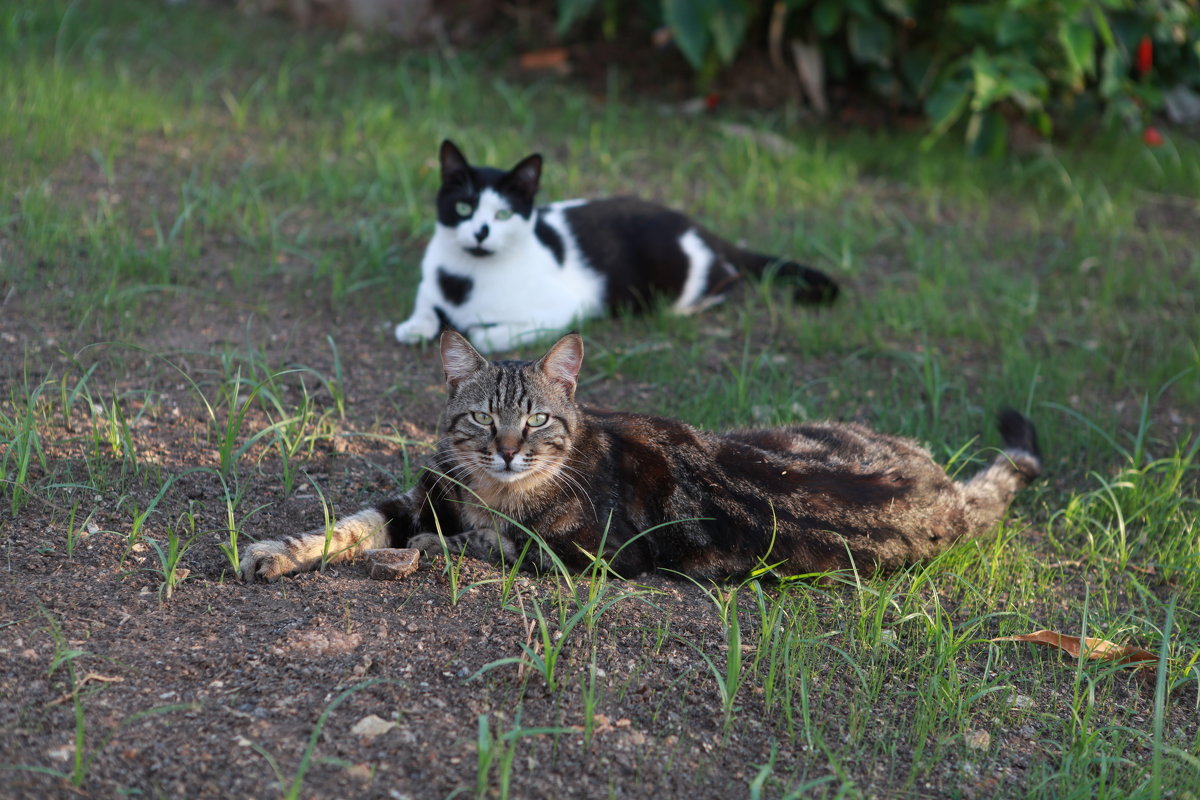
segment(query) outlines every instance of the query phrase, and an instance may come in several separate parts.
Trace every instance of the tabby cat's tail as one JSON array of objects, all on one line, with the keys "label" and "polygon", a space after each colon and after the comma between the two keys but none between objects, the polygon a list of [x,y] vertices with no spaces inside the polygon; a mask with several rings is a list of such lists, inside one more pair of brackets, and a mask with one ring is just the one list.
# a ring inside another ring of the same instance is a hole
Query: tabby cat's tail
[{"label": "tabby cat's tail", "polygon": [[970,535],[978,535],[992,530],[1004,516],[1010,503],[1017,492],[1034,481],[1040,475],[1042,466],[1041,454],[1034,425],[1027,417],[1012,409],[1004,409],[999,416],[999,428],[1005,447],[992,464],[961,485],[967,500],[966,509],[971,520]]},{"label": "tabby cat's tail", "polygon": [[783,280],[793,291],[793,297],[796,302],[811,304],[830,304],[837,298],[840,288],[835,280],[817,269],[780,257],[739,250],[731,260],[741,269],[757,277],[761,277],[768,274]]}]

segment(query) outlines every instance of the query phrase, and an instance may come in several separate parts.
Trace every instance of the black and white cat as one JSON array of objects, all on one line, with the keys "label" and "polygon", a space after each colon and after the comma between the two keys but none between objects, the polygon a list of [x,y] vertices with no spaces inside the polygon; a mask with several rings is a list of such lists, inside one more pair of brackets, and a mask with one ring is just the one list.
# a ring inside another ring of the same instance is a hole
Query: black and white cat
[{"label": "black and white cat", "polygon": [[563,201],[540,207],[534,205],[543,163],[538,153],[524,158],[510,171],[470,165],[455,144],[445,140],[440,151],[442,185],[437,196],[437,227],[422,260],[422,276],[411,318],[396,327],[395,336],[402,344],[430,340],[449,327],[466,334],[482,352],[505,350],[566,329],[577,320],[625,309],[647,310],[663,295],[674,313],[689,314],[720,302],[744,272],[759,276],[770,267],[793,286],[797,302],[829,303],[838,295],[838,284],[824,273],[792,261],[744,250],[714,235],[679,212],[634,197]]}]

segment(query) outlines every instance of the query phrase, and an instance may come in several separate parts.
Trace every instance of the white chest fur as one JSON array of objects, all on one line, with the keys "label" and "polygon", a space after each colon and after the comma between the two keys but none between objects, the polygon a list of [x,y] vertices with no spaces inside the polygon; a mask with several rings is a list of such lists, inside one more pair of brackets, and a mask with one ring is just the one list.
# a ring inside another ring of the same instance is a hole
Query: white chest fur
[{"label": "white chest fur", "polygon": [[[396,329],[396,338],[405,343],[435,337],[440,327],[439,311],[459,330],[465,332],[483,352],[508,349],[564,329],[578,319],[603,314],[605,279],[588,265],[563,219],[562,210],[583,201],[566,201],[537,211],[528,219],[515,217],[500,224],[490,223],[487,238],[480,242],[474,237],[482,225],[468,221],[453,228],[439,224],[422,260],[422,276],[412,317]],[[552,228],[562,242],[562,259],[533,233],[540,214],[542,223]],[[485,256],[468,252],[478,244],[491,249]],[[481,213],[486,203],[480,202]]]}]

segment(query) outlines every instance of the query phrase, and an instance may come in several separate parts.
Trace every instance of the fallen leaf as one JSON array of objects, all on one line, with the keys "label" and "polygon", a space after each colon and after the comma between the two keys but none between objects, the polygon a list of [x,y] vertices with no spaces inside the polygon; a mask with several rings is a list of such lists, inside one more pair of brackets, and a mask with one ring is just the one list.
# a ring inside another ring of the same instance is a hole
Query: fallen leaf
[{"label": "fallen leaf", "polygon": [[112,683],[117,682],[122,682],[124,678],[117,676],[107,676],[93,672],[89,672],[79,679],[73,691],[64,693],[61,696],[47,704],[48,707],[60,704],[72,700],[83,687],[92,682]]},{"label": "fallen leaf", "polygon": [[989,641],[1025,641],[1055,647],[1078,659],[1082,650],[1088,659],[1114,661],[1119,664],[1128,664],[1138,667],[1157,661],[1157,656],[1139,647],[1118,645],[1102,639],[1089,637],[1084,639],[1047,630],[1042,630],[1027,634],[994,638]]},{"label": "fallen leaf", "polygon": [[398,725],[393,721],[385,720],[373,714],[360,719],[351,729],[351,733],[367,739],[373,739],[395,728]]},{"label": "fallen leaf", "polygon": [[560,47],[555,47],[541,50],[526,52],[520,55],[519,61],[521,69],[528,71],[553,71],[563,74],[569,73],[570,69],[567,49]]}]

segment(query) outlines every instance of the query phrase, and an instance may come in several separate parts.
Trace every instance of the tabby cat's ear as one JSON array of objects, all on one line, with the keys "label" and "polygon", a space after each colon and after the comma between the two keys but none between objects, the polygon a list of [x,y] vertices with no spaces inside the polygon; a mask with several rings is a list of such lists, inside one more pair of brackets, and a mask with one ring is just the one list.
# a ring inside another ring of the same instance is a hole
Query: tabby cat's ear
[{"label": "tabby cat's ear", "polygon": [[440,153],[441,175],[443,183],[451,183],[457,180],[461,180],[469,174],[469,165],[462,153],[452,141],[446,139],[441,144]]},{"label": "tabby cat's ear", "polygon": [[441,355],[447,383],[453,389],[464,379],[487,367],[489,363],[470,343],[465,337],[455,331],[447,330],[441,334],[440,345]]},{"label": "tabby cat's ear", "polygon": [[540,154],[534,154],[525,158],[514,167],[504,178],[504,183],[518,192],[522,195],[532,199],[538,191],[542,166],[542,158]]},{"label": "tabby cat's ear", "polygon": [[584,350],[582,338],[576,333],[571,332],[564,336],[536,363],[536,367],[547,377],[564,387],[569,398],[573,400],[578,376],[582,363]]}]

